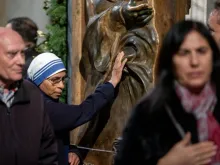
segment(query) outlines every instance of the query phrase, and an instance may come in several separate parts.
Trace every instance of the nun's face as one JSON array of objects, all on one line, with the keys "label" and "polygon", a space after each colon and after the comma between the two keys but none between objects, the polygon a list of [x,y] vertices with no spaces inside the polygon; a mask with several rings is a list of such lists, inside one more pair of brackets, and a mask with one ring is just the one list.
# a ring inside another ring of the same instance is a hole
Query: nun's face
[{"label": "nun's face", "polygon": [[179,50],[173,57],[173,65],[176,78],[177,81],[184,86],[190,90],[198,90],[203,88],[206,83],[210,80],[212,69],[212,51],[210,46],[206,39],[197,32],[195,31],[191,31],[186,37]]},{"label": "nun's face", "polygon": [[66,72],[64,71],[57,73],[46,79],[40,84],[39,88],[48,96],[54,99],[58,99],[60,97],[65,86],[66,76]]}]

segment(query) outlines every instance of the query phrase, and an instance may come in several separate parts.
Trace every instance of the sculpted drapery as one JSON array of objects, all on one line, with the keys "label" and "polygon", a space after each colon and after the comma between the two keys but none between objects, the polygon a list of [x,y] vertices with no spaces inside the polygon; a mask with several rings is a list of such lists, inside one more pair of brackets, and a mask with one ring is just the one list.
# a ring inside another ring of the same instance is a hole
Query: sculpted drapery
[{"label": "sculpted drapery", "polygon": [[[85,97],[93,92],[97,85],[108,80],[115,58],[120,51],[124,51],[128,61],[125,67],[122,79],[117,89],[115,101],[107,106],[98,114],[94,120],[80,127],[80,128],[77,141],[80,146],[96,148],[107,150],[114,150],[115,146],[112,144],[117,144],[117,140],[121,135],[121,133],[131,113],[131,109],[137,102],[152,86],[153,81],[152,72],[153,65],[157,50],[158,42],[158,37],[154,25],[154,15],[153,6],[151,2],[141,1],[132,1],[94,0],[95,1],[88,0],[87,5],[87,12],[90,17],[88,22],[83,44],[83,53],[80,65],[81,72],[86,82]],[[108,165],[112,164],[112,160],[113,153],[89,151],[85,161],[96,165]],[[82,150],[82,153],[85,154],[87,150]]]}]

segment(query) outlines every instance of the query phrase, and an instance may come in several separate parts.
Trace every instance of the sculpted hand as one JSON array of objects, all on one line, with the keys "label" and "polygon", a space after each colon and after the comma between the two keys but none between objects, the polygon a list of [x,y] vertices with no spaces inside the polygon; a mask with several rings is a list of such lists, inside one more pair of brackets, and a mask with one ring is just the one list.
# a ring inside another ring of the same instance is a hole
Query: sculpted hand
[{"label": "sculpted hand", "polygon": [[71,152],[68,154],[69,164],[72,165],[79,165],[80,161],[80,160],[77,154]]},{"label": "sculpted hand", "polygon": [[115,88],[120,81],[122,76],[122,72],[125,64],[127,61],[127,59],[122,60],[124,56],[124,52],[120,52],[117,56],[113,67],[111,78],[109,81],[111,84],[112,82],[112,84]]},{"label": "sculpted hand", "polygon": [[124,22],[128,28],[142,27],[149,23],[153,17],[153,9],[148,7],[148,4],[146,3],[138,5],[136,5],[136,1],[134,0],[130,0],[129,3],[128,3],[122,7],[122,14],[124,21]]},{"label": "sculpted hand", "polygon": [[190,141],[191,137],[190,133],[187,133],[183,140],[182,140],[175,145],[164,157],[160,159],[158,165],[171,165],[169,164],[178,165],[206,165],[211,162],[212,158],[216,153],[217,148],[214,144],[213,142],[208,141],[202,142],[195,144],[190,144]]}]

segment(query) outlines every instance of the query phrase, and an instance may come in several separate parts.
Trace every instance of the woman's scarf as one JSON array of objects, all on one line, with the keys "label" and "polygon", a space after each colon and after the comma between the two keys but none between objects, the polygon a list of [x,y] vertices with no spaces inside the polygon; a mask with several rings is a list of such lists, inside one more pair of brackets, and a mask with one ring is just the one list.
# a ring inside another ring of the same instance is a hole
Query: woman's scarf
[{"label": "woman's scarf", "polygon": [[[202,91],[198,94],[191,93],[188,89],[184,87],[177,82],[175,82],[175,89],[177,94],[181,101],[181,103],[185,111],[189,113],[193,113],[197,121],[197,126],[199,141],[204,141],[208,140],[213,141],[220,149],[220,128],[219,123],[218,123],[213,115],[213,111],[217,102],[217,100],[215,88],[210,82],[206,84]],[[218,148],[218,151],[216,155],[213,159],[213,160],[212,164],[219,163],[220,163],[220,151]]]}]

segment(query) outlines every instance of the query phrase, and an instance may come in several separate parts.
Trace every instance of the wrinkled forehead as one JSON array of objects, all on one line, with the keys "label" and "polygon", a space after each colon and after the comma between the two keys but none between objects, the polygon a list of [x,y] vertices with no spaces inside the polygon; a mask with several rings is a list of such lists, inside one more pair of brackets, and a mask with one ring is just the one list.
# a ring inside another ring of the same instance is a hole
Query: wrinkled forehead
[{"label": "wrinkled forehead", "polygon": [[7,50],[14,49],[19,50],[23,50],[25,47],[24,41],[22,39],[20,35],[16,32],[12,30],[8,29],[4,31],[4,30],[0,29],[0,48],[3,48]]},{"label": "wrinkled forehead", "polygon": [[220,29],[219,30],[220,22],[220,14],[213,11],[214,12],[210,13],[207,24],[209,29],[209,30],[214,31],[219,31]]},{"label": "wrinkled forehead", "polygon": [[215,9],[211,11],[210,16],[215,16],[220,14],[220,12],[216,9]]}]

